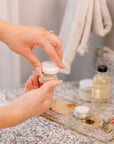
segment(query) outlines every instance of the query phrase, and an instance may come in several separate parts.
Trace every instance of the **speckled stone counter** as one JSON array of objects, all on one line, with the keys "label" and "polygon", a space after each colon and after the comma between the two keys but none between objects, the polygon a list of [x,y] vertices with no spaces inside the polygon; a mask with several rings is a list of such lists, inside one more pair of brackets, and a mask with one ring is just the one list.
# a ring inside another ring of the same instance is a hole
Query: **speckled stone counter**
[{"label": "speckled stone counter", "polygon": [[[61,126],[46,119],[40,116],[28,120],[25,122],[14,127],[0,130],[0,144],[100,144],[100,142],[98,142],[85,136],[78,134],[80,133],[73,132]],[[75,94],[77,93],[76,84],[78,83],[74,82],[67,82],[58,87],[57,90],[65,91],[71,94]],[[2,106],[8,102],[5,100],[5,90],[4,92],[0,92],[0,102]]]}]

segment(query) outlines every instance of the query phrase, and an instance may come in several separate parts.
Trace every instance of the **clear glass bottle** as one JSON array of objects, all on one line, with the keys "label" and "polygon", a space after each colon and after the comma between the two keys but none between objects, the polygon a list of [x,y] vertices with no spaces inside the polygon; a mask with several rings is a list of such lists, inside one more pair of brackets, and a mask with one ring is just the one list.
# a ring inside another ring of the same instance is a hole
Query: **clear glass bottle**
[{"label": "clear glass bottle", "polygon": [[107,66],[103,65],[99,65],[97,71],[98,69],[98,73],[93,77],[93,81],[92,96],[92,103],[94,107],[108,107],[109,105],[110,100],[110,96],[111,90],[110,92],[111,86],[111,78],[109,76],[108,77],[106,73],[108,69]]}]

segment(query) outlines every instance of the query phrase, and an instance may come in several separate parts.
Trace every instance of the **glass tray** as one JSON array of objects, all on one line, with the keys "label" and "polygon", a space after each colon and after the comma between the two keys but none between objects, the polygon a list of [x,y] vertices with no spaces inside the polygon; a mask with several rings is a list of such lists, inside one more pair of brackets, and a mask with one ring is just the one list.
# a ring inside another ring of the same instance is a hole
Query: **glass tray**
[{"label": "glass tray", "polygon": [[[93,109],[91,103],[89,103],[83,100],[79,99],[79,94],[77,90],[73,92],[71,96],[70,93],[70,91],[69,86],[65,92],[63,92],[64,87],[63,89],[62,87],[62,92],[60,89],[56,90],[55,89],[53,100],[58,99],[62,99],[73,103],[77,105],[82,105],[87,106],[91,108],[91,116],[84,120],[77,119],[79,118],[74,117],[73,112],[72,112],[68,114],[62,114],[58,113],[51,108],[50,109],[49,111],[41,115],[42,116],[47,119],[59,124],[73,131],[78,132],[91,138],[93,138],[97,140],[102,142],[107,143],[114,141],[114,126],[113,121],[111,124],[111,122],[114,117],[114,109],[111,107],[107,109],[104,111],[97,110],[97,111]],[[24,93],[24,89],[25,85],[23,84],[18,88],[10,90],[7,90],[5,94],[6,98],[6,99],[8,102],[16,100],[19,97]],[[95,121],[94,122],[93,124],[87,124],[86,121],[87,119]],[[76,84],[77,86],[77,83]]]},{"label": "glass tray", "polygon": [[[113,112],[111,108],[107,109],[104,113],[104,111],[95,111],[92,107],[92,105],[83,101],[79,100],[79,99],[68,94],[63,92],[57,91],[56,90],[53,99],[53,100],[57,99],[61,99],[65,100],[69,102],[71,102],[77,105],[82,105],[90,107],[92,112],[91,113],[90,117],[89,117],[84,120],[79,119],[74,116],[73,112],[72,112],[68,114],[62,114],[58,113],[51,108],[50,109],[50,110],[42,115],[44,117],[59,124],[64,126],[69,129],[80,133],[95,139],[102,142],[106,143],[110,142],[114,140],[114,125],[111,121],[113,117]],[[87,125],[86,120],[90,119],[88,120],[94,120],[94,123],[92,124],[88,124]]]}]

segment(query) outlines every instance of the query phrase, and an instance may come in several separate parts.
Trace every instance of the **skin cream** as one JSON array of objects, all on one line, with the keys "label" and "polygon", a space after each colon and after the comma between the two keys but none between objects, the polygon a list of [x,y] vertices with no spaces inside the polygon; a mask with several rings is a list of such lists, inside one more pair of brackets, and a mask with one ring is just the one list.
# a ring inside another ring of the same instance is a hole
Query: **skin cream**
[{"label": "skin cream", "polygon": [[58,80],[58,78],[56,74],[59,72],[59,69],[57,65],[52,61],[45,61],[42,63],[43,69],[43,73],[44,73],[42,77],[39,78],[40,86],[44,83],[51,80]]}]

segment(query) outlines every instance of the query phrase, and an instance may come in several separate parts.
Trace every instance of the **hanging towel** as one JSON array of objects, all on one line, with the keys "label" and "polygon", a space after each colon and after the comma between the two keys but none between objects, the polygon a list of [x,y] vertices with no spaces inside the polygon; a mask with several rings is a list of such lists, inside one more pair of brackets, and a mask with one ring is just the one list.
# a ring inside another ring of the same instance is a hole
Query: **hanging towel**
[{"label": "hanging towel", "polygon": [[65,63],[69,70],[68,74],[69,72],[70,74],[71,66],[77,52],[78,53],[81,55],[85,55],[84,54],[87,50],[88,46],[88,42],[91,31],[98,35],[99,36],[103,37],[104,36],[110,31],[112,26],[112,22],[111,18],[107,5],[106,0],[68,0],[64,17],[60,32],[60,37],[63,37],[63,51],[64,49],[63,63]]},{"label": "hanging towel", "polygon": [[94,3],[93,16],[92,31],[99,36],[103,37],[104,36],[108,33],[110,32],[112,25],[111,17],[107,6],[106,0],[94,0]]}]

